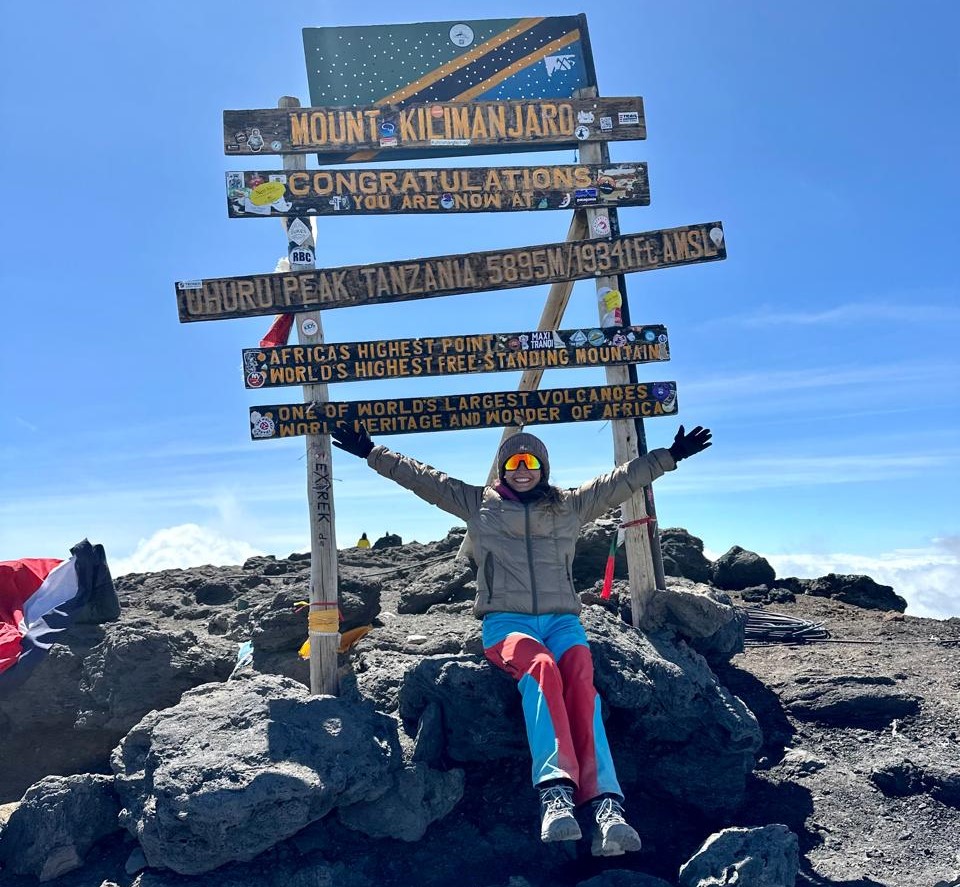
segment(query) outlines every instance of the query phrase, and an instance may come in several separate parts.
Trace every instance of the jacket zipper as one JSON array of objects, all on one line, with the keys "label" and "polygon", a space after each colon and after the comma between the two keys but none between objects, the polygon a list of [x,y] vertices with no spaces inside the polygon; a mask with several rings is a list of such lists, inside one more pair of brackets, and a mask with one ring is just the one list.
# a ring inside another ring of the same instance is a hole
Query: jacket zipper
[{"label": "jacket zipper", "polygon": [[484,578],[488,588],[487,600],[487,604],[491,604],[493,593],[493,557],[492,553],[487,553],[484,564]]},{"label": "jacket zipper", "polygon": [[537,589],[533,566],[532,551],[532,546],[530,536],[530,518],[529,505],[524,502],[525,518],[525,537],[532,598],[532,615],[539,615],[538,610]]}]

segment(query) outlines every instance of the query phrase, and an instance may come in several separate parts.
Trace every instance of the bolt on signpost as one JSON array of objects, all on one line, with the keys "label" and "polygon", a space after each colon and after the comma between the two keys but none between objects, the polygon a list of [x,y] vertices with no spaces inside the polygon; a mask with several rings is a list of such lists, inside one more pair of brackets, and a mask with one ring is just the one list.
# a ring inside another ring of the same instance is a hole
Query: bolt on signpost
[{"label": "bolt on signpost", "polygon": [[[267,274],[185,281],[175,284],[181,322],[293,313],[299,345],[276,343],[243,350],[244,382],[249,389],[302,385],[302,403],[269,403],[249,408],[252,440],[306,436],[311,533],[310,680],[313,693],[336,693],[338,632],[337,568],[329,433],[339,424],[366,425],[372,435],[498,427],[511,434],[528,425],[611,420],[618,464],[646,451],[642,419],[677,414],[676,382],[637,382],[636,364],[669,360],[670,348],[664,326],[630,322],[624,274],[724,259],[727,255],[720,221],[631,234],[621,234],[616,207],[648,205],[650,196],[645,162],[610,163],[608,143],[646,138],[641,98],[599,98],[584,16],[559,17],[304,30],[312,108],[286,96],[275,109],[224,111],[224,152],[232,156],[282,155],[282,170],[227,172],[227,211],[231,218],[281,218],[287,235],[290,269]],[[571,209],[573,215],[565,241],[532,246],[341,267],[316,267],[315,220],[359,213],[511,212]],[[344,343],[324,343],[320,311],[543,285],[552,285],[537,330]],[[524,370],[517,390],[376,400],[330,401],[326,384],[382,378],[412,378]],[[626,535],[634,626],[641,625],[648,598],[664,583],[650,487],[622,507],[626,524],[649,529]],[[331,164],[558,149],[577,149],[576,164],[495,167],[336,169]],[[573,281],[594,279],[600,323],[585,329],[559,330]],[[544,368],[606,366],[607,385],[540,390]],[[424,48],[415,73],[391,47],[403,39]],[[324,167],[307,171],[305,153],[316,153]]]}]

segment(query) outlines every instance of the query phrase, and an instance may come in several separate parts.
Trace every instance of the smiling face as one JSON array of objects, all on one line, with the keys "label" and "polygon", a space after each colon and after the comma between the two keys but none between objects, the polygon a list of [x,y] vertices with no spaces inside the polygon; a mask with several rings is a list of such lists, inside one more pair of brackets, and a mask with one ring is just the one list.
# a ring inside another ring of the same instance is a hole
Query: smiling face
[{"label": "smiling face", "polygon": [[510,488],[516,492],[526,492],[536,487],[540,483],[542,473],[540,469],[531,469],[527,468],[526,461],[521,461],[515,470],[504,470],[503,475],[504,481]]}]

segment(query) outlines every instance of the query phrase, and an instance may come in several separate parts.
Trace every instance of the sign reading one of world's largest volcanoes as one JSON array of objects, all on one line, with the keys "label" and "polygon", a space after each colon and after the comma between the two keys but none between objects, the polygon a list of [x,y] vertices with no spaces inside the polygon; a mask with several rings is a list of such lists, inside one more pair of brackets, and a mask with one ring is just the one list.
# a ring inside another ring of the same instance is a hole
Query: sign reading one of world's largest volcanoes
[{"label": "sign reading one of world's largest volcanoes", "polygon": [[525,391],[509,391],[361,401],[263,405],[250,408],[251,437],[255,440],[328,433],[342,423],[357,427],[361,422],[372,436],[458,429],[564,423],[583,421],[657,417],[677,413],[676,382],[649,383]]}]

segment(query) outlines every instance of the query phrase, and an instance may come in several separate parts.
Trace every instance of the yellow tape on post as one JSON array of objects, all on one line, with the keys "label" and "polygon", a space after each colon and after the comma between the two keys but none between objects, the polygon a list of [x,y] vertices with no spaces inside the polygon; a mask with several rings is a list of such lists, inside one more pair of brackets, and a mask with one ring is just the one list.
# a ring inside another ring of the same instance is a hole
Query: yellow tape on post
[{"label": "yellow tape on post", "polygon": [[337,608],[325,610],[314,610],[309,613],[308,622],[308,628],[310,632],[315,632],[323,634],[339,634],[339,616]]}]

